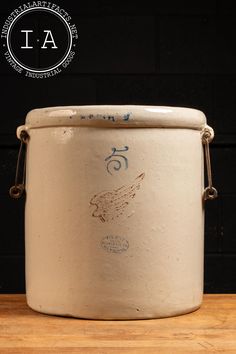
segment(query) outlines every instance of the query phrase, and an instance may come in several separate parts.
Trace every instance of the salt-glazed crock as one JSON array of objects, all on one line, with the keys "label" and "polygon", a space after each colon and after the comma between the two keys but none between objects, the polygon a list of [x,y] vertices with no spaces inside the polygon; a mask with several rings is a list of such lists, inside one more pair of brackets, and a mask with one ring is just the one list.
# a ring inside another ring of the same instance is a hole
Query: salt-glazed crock
[{"label": "salt-glazed crock", "polygon": [[[209,147],[214,134],[212,129],[207,125],[205,116],[201,111],[188,108],[128,105],[120,106],[72,106],[35,109],[28,113],[25,124],[17,128],[17,136],[21,141],[20,156],[26,147],[26,180],[19,184],[17,178],[9,193],[17,199],[26,190],[25,219],[26,283],[27,303],[31,308],[42,313],[93,319],[140,319],[157,318],[178,315],[193,311],[201,306],[203,291],[204,217],[204,200],[216,198],[217,192],[212,186]],[[204,188],[204,150],[208,175],[208,187]]]}]

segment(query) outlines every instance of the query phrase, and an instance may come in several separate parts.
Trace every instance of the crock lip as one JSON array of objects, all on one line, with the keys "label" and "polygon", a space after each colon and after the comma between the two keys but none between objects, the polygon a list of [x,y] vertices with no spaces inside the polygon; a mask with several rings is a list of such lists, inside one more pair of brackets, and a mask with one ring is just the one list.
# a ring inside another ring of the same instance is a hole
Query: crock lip
[{"label": "crock lip", "polygon": [[27,114],[25,124],[29,129],[36,128],[59,126],[85,126],[108,127],[118,127],[129,128],[136,127],[185,128],[201,130],[206,126],[206,116],[202,111],[195,108],[174,106],[144,105],[131,104],[119,105],[113,105],[81,105],[55,106],[33,109]]}]

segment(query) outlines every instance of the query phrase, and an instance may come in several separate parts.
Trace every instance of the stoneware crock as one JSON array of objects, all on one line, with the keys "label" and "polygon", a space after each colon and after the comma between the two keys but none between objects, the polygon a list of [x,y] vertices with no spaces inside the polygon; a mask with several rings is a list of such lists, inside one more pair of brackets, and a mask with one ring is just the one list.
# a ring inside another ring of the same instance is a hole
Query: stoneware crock
[{"label": "stoneware crock", "polygon": [[[28,113],[25,124],[17,128],[17,136],[27,148],[26,159],[26,182],[12,186],[11,194],[17,198],[25,190],[26,194],[25,217],[26,282],[27,303],[31,308],[42,313],[93,319],[140,319],[157,318],[178,315],[193,311],[200,307],[202,301],[203,287],[204,204],[206,199],[213,199],[217,192],[212,186],[210,169],[209,144],[213,137],[213,129],[207,126],[205,116],[201,111],[189,108],[125,105],[121,106],[72,106],[35,109]],[[209,186],[204,189],[204,147],[206,152]]]}]

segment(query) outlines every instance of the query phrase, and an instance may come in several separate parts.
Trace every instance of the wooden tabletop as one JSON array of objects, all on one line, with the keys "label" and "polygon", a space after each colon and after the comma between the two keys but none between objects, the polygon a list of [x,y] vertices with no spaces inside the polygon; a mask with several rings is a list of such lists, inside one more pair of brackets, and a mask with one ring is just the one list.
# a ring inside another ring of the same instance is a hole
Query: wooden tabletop
[{"label": "wooden tabletop", "polygon": [[27,307],[24,294],[8,295],[2,294],[0,298],[0,354],[11,353],[19,354],[36,353],[85,353],[108,354],[127,353],[131,354],[188,353],[236,353],[236,295],[205,295],[202,308],[190,314],[164,319],[119,321],[84,320],[40,314]]}]

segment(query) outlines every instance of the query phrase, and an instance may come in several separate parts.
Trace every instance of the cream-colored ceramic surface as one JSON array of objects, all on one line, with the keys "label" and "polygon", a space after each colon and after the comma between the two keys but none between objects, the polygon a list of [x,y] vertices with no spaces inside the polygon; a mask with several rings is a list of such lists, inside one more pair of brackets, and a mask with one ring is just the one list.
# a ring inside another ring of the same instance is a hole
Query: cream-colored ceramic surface
[{"label": "cream-colored ceramic surface", "polygon": [[199,129],[200,130],[205,126],[206,122],[205,114],[198,110],[189,108],[173,107],[149,106],[124,105],[120,106],[99,105],[101,106],[80,106],[54,107],[35,109],[29,112],[26,118],[26,125],[29,127],[36,127],[62,125],[67,126],[91,126],[131,127],[135,126],[148,127],[173,127]]},{"label": "cream-colored ceramic surface", "polygon": [[[26,117],[30,138],[27,151],[26,200],[25,232],[26,242],[26,288],[28,305],[35,310],[44,313],[99,319],[133,319],[167,317],[192,311],[201,305],[203,290],[203,228],[204,224],[203,205],[203,161],[201,129],[206,123],[202,112],[172,108],[179,117],[165,114],[165,122],[158,113],[156,123],[154,115],[150,118],[153,125],[166,125],[160,128],[146,128],[113,129],[118,123],[113,121],[112,126],[99,126],[99,121],[93,126],[81,126],[79,117],[80,107],[61,109],[56,108],[33,111]],[[130,105],[128,110],[135,118],[135,124],[145,125],[144,107],[135,107],[135,114]],[[69,110],[76,110],[77,126],[62,125],[69,118],[62,115]],[[47,126],[50,118],[46,115],[46,110],[63,118],[59,126]],[[122,116],[127,111],[126,106],[115,106],[114,113]],[[85,115],[97,109],[81,107]],[[114,108],[106,106],[106,110],[111,116]],[[182,124],[188,124],[192,129],[182,128]],[[41,112],[43,123],[39,122]],[[156,112],[163,108],[155,107]]]}]

